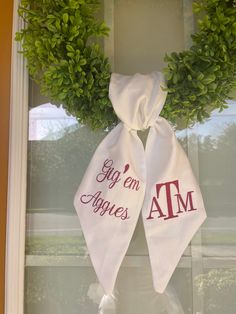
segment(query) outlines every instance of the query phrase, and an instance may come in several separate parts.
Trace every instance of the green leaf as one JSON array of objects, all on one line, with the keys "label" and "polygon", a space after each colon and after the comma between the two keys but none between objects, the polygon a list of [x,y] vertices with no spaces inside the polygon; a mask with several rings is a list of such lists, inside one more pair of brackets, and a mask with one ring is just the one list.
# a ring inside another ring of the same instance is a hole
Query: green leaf
[{"label": "green leaf", "polygon": [[63,16],[63,21],[66,25],[68,23],[69,17],[68,13],[64,13]]},{"label": "green leaf", "polygon": [[75,49],[70,45],[66,45],[66,47],[67,51],[74,52],[75,52]]}]

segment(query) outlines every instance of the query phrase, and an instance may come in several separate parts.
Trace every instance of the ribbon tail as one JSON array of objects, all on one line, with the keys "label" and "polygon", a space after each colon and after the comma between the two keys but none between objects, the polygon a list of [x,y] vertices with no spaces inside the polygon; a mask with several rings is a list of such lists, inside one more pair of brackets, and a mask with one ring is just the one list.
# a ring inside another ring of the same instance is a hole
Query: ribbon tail
[{"label": "ribbon tail", "polygon": [[143,202],[145,190],[144,152],[142,144],[135,131],[129,130],[120,122],[105,138],[98,147],[88,167],[83,179],[75,196],[74,205],[78,215],[92,263],[100,283],[107,295],[112,294],[119,269],[132,237]]},{"label": "ribbon tail", "polygon": [[168,285],[168,286],[165,290],[165,301],[167,309],[167,313],[170,314],[185,314],[181,303],[174,288],[170,285]]},{"label": "ribbon tail", "polygon": [[99,309],[98,314],[116,314],[116,306],[117,300],[114,294],[110,294],[110,295],[105,294],[102,298],[100,303],[99,305]]},{"label": "ribbon tail", "polygon": [[168,122],[164,118],[159,118],[157,124],[150,129],[146,147],[147,155],[147,188],[142,213],[145,231],[149,252],[155,290],[160,293],[163,293],[184,251],[194,235],[200,226],[206,218],[206,214],[200,190],[194,176],[189,162],[183,150],[177,140]]}]

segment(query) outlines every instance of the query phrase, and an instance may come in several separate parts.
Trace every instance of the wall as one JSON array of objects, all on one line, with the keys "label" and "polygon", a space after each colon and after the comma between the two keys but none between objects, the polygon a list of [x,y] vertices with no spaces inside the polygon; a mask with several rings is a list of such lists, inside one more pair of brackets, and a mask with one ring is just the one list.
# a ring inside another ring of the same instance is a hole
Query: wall
[{"label": "wall", "polygon": [[11,58],[12,23],[13,1],[11,0],[0,0],[0,70],[0,140],[0,189],[0,314],[4,314],[4,289],[5,281],[4,283],[5,261],[5,245],[6,219],[7,197],[7,187],[8,165],[8,150],[9,128],[10,97],[10,80]]}]

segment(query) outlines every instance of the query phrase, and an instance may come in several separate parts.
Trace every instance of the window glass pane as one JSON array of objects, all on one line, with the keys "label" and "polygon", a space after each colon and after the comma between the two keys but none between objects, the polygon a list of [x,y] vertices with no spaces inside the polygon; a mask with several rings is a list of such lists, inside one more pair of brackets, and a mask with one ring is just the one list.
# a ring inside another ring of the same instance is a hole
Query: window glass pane
[{"label": "window glass pane", "polygon": [[235,256],[236,252],[235,248],[236,242],[236,214],[235,210],[236,206],[235,187],[236,169],[235,165],[236,155],[236,101],[230,101],[228,109],[221,113],[214,112],[209,120],[203,124],[199,124],[192,129],[189,138],[190,145],[193,145],[197,139],[199,170],[199,179],[205,203],[207,210],[208,218],[204,225],[203,230],[202,239],[204,244],[203,253],[208,256]]},{"label": "window glass pane", "polygon": [[44,313],[51,314],[63,314],[67,313],[74,314],[80,314],[97,313],[97,304],[88,296],[88,292],[90,283],[96,282],[96,277],[92,269],[88,267],[45,267],[26,267],[25,310],[25,314],[40,314]]},{"label": "window glass pane", "polygon": [[[43,314],[41,313],[54,314],[62,314],[66,313],[75,314],[80,314],[97,313],[100,300],[102,296],[102,291],[97,283],[96,276],[92,268],[88,267],[26,267],[26,285],[25,308],[25,314]],[[116,287],[116,293],[118,293],[116,308],[117,313],[124,314],[129,314],[133,313],[137,314],[150,313],[160,314],[175,313],[192,313],[191,286],[191,273],[189,269],[178,269],[175,273],[168,288],[163,295],[158,294],[153,290],[150,269],[149,265],[142,267],[122,267],[118,276]],[[180,284],[184,279],[185,285]]]},{"label": "window glass pane", "polygon": [[[133,74],[137,72],[146,73],[161,69],[166,66],[164,62],[164,57],[166,53],[170,53],[174,51],[181,51],[184,47],[184,30],[183,7],[183,1],[177,0],[170,0],[166,1],[158,0],[114,0],[114,20],[115,42],[115,71],[124,74]],[[189,19],[191,22],[191,15]]]}]

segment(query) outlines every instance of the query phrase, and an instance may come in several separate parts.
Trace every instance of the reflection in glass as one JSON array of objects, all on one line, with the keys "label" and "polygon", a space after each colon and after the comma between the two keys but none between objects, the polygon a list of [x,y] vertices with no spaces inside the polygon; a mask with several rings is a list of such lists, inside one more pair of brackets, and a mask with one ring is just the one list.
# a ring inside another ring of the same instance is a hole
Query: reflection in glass
[{"label": "reflection in glass", "polygon": [[56,140],[62,137],[67,133],[71,133],[75,128],[78,128],[78,123],[77,119],[70,115],[66,113],[62,106],[58,107],[49,103],[45,103],[29,110],[29,141],[45,141]]},{"label": "reflection in glass", "polygon": [[[103,292],[97,281],[93,268],[87,267],[26,267],[25,314],[40,314],[44,313],[51,314],[93,314],[97,313],[99,305]],[[117,298],[116,307],[116,314],[141,314],[145,313],[166,314],[188,314],[192,313],[191,301],[191,271],[184,269],[178,269],[174,275],[164,294],[158,294],[153,290],[150,269],[149,265],[141,267],[122,267],[119,273],[115,293]],[[186,282],[183,287],[181,281]]]},{"label": "reflection in glass", "polygon": [[198,144],[199,166],[199,177],[202,190],[208,212],[208,216],[215,217],[219,217],[226,216],[235,217],[235,207],[236,203],[234,182],[236,177],[235,158],[236,160],[236,117],[235,102],[231,102],[229,109],[224,111],[222,114],[213,113],[212,117],[203,124],[197,124],[191,131],[189,139],[189,146],[193,145],[197,137]]},{"label": "reflection in glass", "polygon": [[94,132],[82,125],[80,125],[74,117],[68,116],[62,108],[46,103],[30,110],[29,115],[29,126],[28,162],[27,209],[26,254],[41,255],[83,255],[87,251],[85,245],[78,219],[73,206],[73,198],[80,181],[96,147],[107,133],[104,131],[98,131]]},{"label": "reflection in glass", "polygon": [[202,274],[196,277],[194,283],[197,288],[198,294],[203,296],[204,300],[204,314],[234,314],[236,307],[236,297],[235,299],[236,291],[236,268],[231,269],[213,269],[207,270]]},{"label": "reflection in glass", "polygon": [[79,314],[97,313],[97,305],[93,303],[87,295],[87,290],[88,292],[90,282],[96,282],[96,276],[91,268],[46,267],[26,267],[26,271],[25,278],[26,282],[25,299],[25,314]]}]

